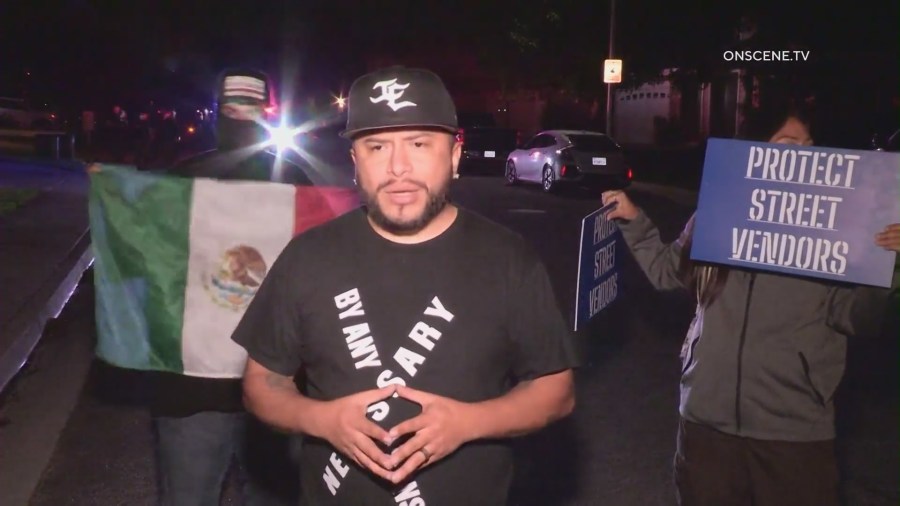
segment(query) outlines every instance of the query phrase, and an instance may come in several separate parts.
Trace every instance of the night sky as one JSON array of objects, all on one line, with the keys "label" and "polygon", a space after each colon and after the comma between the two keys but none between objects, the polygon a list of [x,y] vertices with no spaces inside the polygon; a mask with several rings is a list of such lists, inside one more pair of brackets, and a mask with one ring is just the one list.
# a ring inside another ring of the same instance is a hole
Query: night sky
[{"label": "night sky", "polygon": [[[510,86],[570,86],[583,94],[603,94],[600,70],[608,50],[609,4],[603,0],[511,1],[430,1],[424,0],[350,1],[68,0],[6,0],[0,3],[0,93],[9,95],[23,90],[64,107],[126,99],[151,90],[202,95],[210,93],[216,73],[226,66],[248,64],[264,68],[282,83],[290,83],[296,96],[319,95],[346,89],[353,78],[365,71],[366,58],[378,53],[401,61],[409,49],[438,55],[453,51],[474,55],[482,67],[507,77]],[[811,51],[812,58],[802,70],[841,107],[849,108],[858,100],[888,104],[900,88],[900,36],[900,2],[867,0],[827,2],[799,1],[731,3],[691,1],[617,0],[616,54],[625,61],[625,71],[641,78],[665,67],[720,63],[722,51],[734,44],[734,32],[742,13],[757,18],[762,49],[785,49],[796,44]],[[457,76],[446,76],[449,81],[464,82],[467,77],[462,69]]]}]

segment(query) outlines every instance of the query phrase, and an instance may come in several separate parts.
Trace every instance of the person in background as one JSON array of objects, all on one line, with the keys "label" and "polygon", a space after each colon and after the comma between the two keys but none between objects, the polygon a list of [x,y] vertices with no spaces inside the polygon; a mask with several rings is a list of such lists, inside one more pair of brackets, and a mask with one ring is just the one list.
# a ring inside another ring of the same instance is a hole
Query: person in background
[{"label": "person in background", "polygon": [[271,136],[265,125],[267,119],[265,110],[271,100],[271,89],[267,75],[258,70],[237,68],[226,71],[221,78],[218,94],[218,107],[214,124],[216,148],[179,161],[169,172],[176,175],[225,179],[260,180],[302,185],[313,185],[308,168],[279,155],[268,142]]},{"label": "person in background", "polygon": [[[890,294],[896,292],[898,277],[895,273],[891,290],[835,283],[817,279],[701,263],[690,259],[694,220],[692,216],[678,240],[665,244],[652,220],[622,191],[603,192],[602,204],[618,203],[607,217],[616,221],[634,256],[653,285],[659,290],[686,289],[696,298],[696,312],[682,349],[680,415],[674,473],[680,506],[837,506],[839,502],[839,478],[835,451],[834,394],[843,376],[848,337],[876,334]],[[807,112],[785,97],[750,118],[747,140],[804,146],[813,145]],[[886,249],[900,252],[900,224],[889,224],[872,242]]]},{"label": "person in background", "polygon": [[[288,436],[273,431],[248,415],[242,403],[241,378],[202,378],[161,372],[154,373],[150,406],[157,434],[157,448],[163,504],[178,506],[218,505],[225,475],[234,461],[244,483],[245,503],[252,505],[295,504],[297,470],[292,458]],[[270,98],[270,88],[267,76],[257,69],[237,68],[224,71],[220,78],[217,92],[219,108],[216,123],[217,149],[180,161],[168,173],[176,176],[239,180],[274,181],[310,185],[310,181],[299,167],[278,171],[274,154],[263,148],[269,134],[260,122]]]}]

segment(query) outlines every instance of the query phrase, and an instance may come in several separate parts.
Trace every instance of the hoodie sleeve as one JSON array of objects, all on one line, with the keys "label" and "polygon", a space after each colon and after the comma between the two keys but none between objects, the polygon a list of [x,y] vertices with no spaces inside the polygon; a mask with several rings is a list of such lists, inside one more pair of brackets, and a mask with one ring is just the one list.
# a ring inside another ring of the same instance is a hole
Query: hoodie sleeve
[{"label": "hoodie sleeve", "polygon": [[680,255],[683,245],[691,233],[694,222],[694,215],[688,222],[678,239],[672,243],[666,244],[661,241],[659,231],[642,209],[637,216],[631,221],[617,220],[618,225],[629,248],[643,271],[653,286],[658,290],[672,290],[686,287],[678,275]]},{"label": "hoodie sleeve", "polygon": [[827,325],[837,331],[848,336],[877,336],[881,330],[889,310],[897,311],[898,295],[898,286],[900,286],[900,269],[896,265],[890,289],[865,286],[846,287],[848,286],[835,287],[830,290],[828,301]]}]

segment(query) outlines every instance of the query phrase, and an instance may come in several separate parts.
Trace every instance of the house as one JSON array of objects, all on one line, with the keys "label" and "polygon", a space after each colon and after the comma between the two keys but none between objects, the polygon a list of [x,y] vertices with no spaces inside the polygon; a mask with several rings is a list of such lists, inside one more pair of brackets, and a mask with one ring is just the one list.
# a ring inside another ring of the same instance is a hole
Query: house
[{"label": "house", "polygon": [[613,120],[613,136],[622,144],[639,146],[643,145],[694,144],[711,137],[730,138],[740,133],[746,112],[743,104],[748,103],[752,107],[759,107],[761,84],[758,76],[748,77],[746,69],[727,69],[701,81],[692,70],[665,69],[658,80],[637,83],[626,87],[620,87],[614,91]]},{"label": "house", "polygon": [[777,43],[764,31],[759,30],[757,23],[745,15],[734,30],[734,38],[719,52],[710,52],[710,59],[699,64],[707,70],[701,71],[691,68],[670,68],[662,70],[657,78],[649,81],[626,83],[615,88],[613,106],[613,135],[620,143],[634,145],[696,144],[710,137],[730,138],[741,134],[747,110],[760,107],[760,97],[764,96],[769,82],[774,82],[770,73],[771,67],[765,68],[757,62],[743,61],[739,58],[727,59],[723,55],[777,47],[794,50],[803,48],[791,42]]},{"label": "house", "polygon": [[677,124],[680,118],[679,97],[675,96],[677,90],[670,79],[662,79],[656,82],[645,82],[629,87],[615,89],[614,96],[612,129],[615,138],[620,144],[631,145],[650,145],[659,143],[669,125]]}]

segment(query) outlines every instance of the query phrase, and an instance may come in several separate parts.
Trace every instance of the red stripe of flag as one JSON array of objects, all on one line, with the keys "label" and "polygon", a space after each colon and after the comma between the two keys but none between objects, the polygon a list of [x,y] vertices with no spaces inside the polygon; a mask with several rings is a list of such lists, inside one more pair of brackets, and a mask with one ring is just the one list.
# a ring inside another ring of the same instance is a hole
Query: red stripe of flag
[{"label": "red stripe of flag", "polygon": [[309,229],[322,224],[360,206],[358,193],[353,189],[336,187],[295,186],[295,208],[294,235],[297,235]]}]

